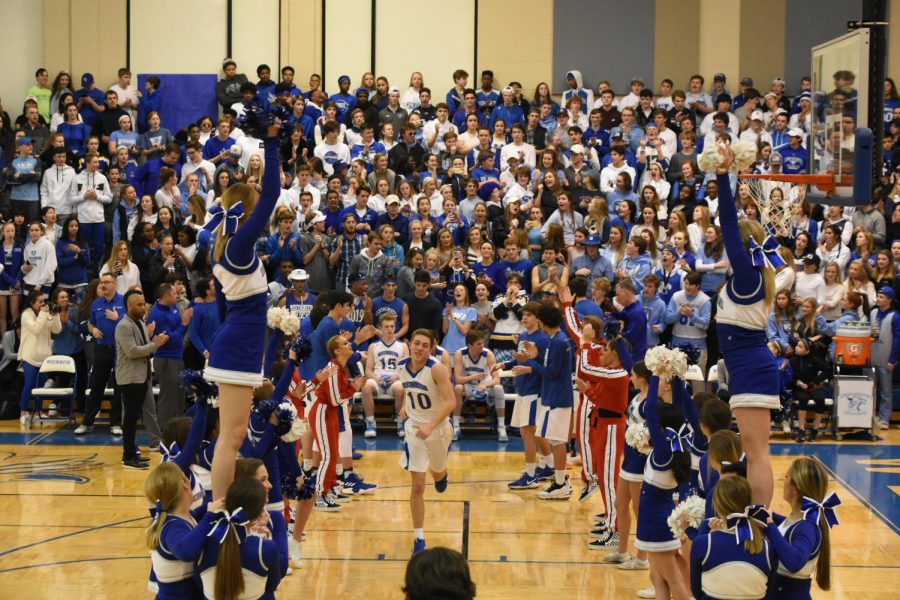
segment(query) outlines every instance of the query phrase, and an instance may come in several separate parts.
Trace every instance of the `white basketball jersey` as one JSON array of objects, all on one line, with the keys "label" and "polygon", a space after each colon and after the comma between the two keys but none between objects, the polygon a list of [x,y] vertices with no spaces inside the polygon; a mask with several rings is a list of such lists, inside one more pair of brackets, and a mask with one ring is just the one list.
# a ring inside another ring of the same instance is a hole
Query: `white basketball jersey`
[{"label": "white basketball jersey", "polygon": [[402,356],[404,343],[400,340],[396,340],[389,345],[380,340],[370,344],[373,350],[374,360],[374,364],[373,368],[377,376],[381,377],[395,373]]},{"label": "white basketball jersey", "polygon": [[429,358],[423,368],[416,373],[411,370],[410,358],[406,358],[399,362],[399,381],[403,388],[405,408],[407,416],[413,423],[425,424],[431,422],[441,411],[444,399],[441,398],[432,374],[432,367],[439,363],[435,359]]},{"label": "white basketball jersey", "polygon": [[[469,376],[489,373],[488,362],[488,350],[482,350],[480,354],[474,359],[472,359],[467,348],[463,348],[461,351],[462,366],[466,376]],[[478,385],[481,379],[471,382]]]}]

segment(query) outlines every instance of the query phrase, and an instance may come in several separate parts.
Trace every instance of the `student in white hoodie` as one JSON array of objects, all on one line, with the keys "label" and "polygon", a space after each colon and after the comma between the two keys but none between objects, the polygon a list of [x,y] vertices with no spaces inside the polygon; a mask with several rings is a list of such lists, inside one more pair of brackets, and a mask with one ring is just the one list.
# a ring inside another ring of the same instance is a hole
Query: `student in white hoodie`
[{"label": "student in white hoodie", "polygon": [[593,91],[589,88],[584,87],[581,71],[573,70],[566,73],[566,78],[568,89],[562,93],[562,105],[566,106],[571,97],[578,96],[582,99],[581,112],[586,114],[594,104],[594,100]]},{"label": "student in white hoodie", "polygon": [[57,260],[55,246],[44,236],[44,225],[34,220],[29,226],[29,241],[24,245],[23,258],[23,264],[20,270],[24,273],[23,282],[23,291],[34,289],[40,291],[45,295],[49,294],[54,279],[57,266]]},{"label": "student in white hoodie", "polygon": [[104,205],[111,203],[113,198],[108,181],[99,169],[99,156],[95,153],[89,152],[84,156],[85,170],[76,176],[71,189],[71,201],[77,212],[77,216],[81,225],[83,234],[90,248],[90,256],[95,265],[95,272],[103,260],[105,252],[105,228]]},{"label": "student in white hoodie", "polygon": [[44,171],[40,187],[40,192],[42,208],[49,206],[55,209],[58,222],[63,222],[69,217],[73,210],[70,200],[70,189],[76,176],[75,170],[66,164],[67,155],[65,147],[58,147],[54,150],[53,159],[53,166]]}]

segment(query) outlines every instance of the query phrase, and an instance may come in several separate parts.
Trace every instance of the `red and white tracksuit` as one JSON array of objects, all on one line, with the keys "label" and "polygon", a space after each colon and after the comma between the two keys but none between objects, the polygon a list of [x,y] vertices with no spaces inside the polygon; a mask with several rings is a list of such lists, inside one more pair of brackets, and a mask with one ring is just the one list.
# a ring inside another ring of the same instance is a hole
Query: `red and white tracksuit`
[{"label": "red and white tracksuit", "polygon": [[340,460],[338,447],[339,421],[343,404],[353,397],[355,390],[350,383],[347,369],[332,361],[338,368],[336,372],[315,388],[315,401],[310,410],[309,423],[317,446],[321,454],[321,462],[317,470],[316,489],[317,494],[328,492],[337,482],[336,469],[337,461]]}]

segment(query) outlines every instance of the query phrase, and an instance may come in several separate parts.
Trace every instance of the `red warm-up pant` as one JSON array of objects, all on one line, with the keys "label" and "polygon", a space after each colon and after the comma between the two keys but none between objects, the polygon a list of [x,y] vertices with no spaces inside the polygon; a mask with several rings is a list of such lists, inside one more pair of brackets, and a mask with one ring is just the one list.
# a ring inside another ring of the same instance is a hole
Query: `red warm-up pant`
[{"label": "red warm-up pant", "polygon": [[327,493],[337,482],[336,470],[337,463],[340,459],[338,446],[339,426],[339,407],[328,405],[317,401],[312,407],[309,422],[318,448],[321,454],[321,462],[317,471],[316,490],[317,494]]},{"label": "red warm-up pant", "polygon": [[624,416],[611,418],[599,415],[600,410],[595,407],[590,416],[590,433],[588,442],[590,447],[593,461],[593,471],[596,477],[606,510],[608,527],[613,528],[617,525],[617,517],[615,505],[616,497],[616,488],[619,476],[625,440],[626,420]]}]

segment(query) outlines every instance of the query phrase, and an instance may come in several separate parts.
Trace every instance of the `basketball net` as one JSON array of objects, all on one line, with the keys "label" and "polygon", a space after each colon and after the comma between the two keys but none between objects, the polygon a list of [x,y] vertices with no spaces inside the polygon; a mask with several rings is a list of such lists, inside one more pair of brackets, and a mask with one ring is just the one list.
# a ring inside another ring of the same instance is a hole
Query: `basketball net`
[{"label": "basketball net", "polygon": [[806,192],[806,184],[756,178],[742,179],[741,183],[748,185],[750,195],[759,208],[762,224],[772,230],[777,237],[792,237],[794,210],[804,200]]}]

